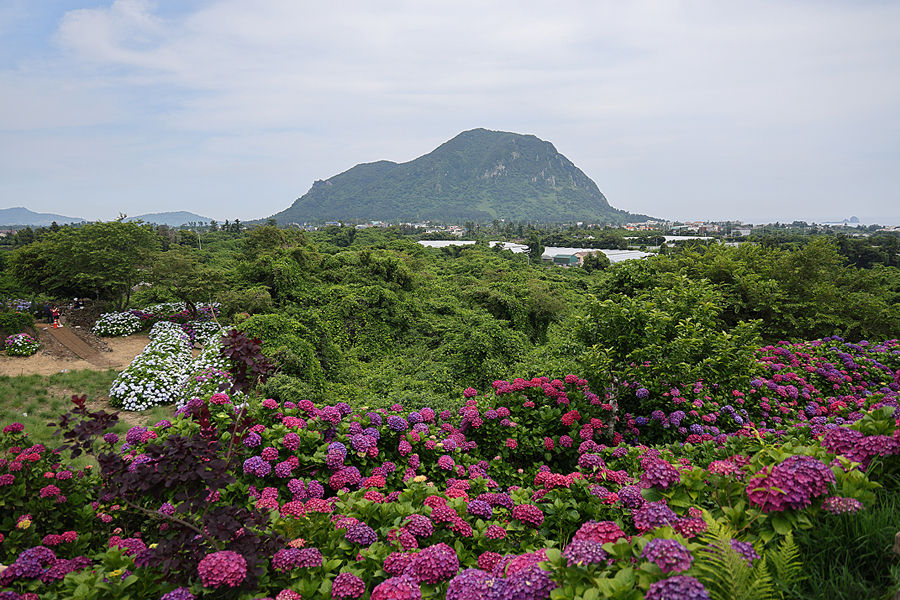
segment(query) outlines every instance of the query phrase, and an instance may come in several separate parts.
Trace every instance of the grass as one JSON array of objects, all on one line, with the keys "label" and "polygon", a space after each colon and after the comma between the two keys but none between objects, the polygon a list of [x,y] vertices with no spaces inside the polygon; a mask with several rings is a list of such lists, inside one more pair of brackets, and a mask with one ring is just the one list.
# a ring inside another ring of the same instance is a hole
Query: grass
[{"label": "grass", "polygon": [[[60,415],[72,410],[71,395],[85,395],[93,411],[104,409],[109,412],[113,411],[106,400],[109,388],[119,372],[113,370],[101,371],[82,370],[57,373],[49,376],[33,375],[11,376],[0,376],[0,427],[16,422],[22,422],[32,444],[42,443],[49,448],[59,447],[61,439],[53,436],[56,427],[47,427],[50,422],[58,422]],[[132,425],[151,425],[174,414],[174,408],[169,405],[138,413],[122,413],[116,426],[110,431],[119,435],[121,439]],[[86,457],[81,457],[74,462],[75,468],[94,461]]]},{"label": "grass", "polygon": [[900,585],[900,558],[893,550],[895,536],[900,529],[900,497],[895,489],[881,491],[874,505],[855,514],[828,516],[825,524],[810,530],[794,532],[800,548],[806,579],[791,597],[806,600],[844,600],[877,599],[891,600]]}]

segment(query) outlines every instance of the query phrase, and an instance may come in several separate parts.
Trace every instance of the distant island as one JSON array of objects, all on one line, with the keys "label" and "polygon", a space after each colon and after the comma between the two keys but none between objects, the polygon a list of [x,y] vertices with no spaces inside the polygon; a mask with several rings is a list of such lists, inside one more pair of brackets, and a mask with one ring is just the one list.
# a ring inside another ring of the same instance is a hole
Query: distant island
[{"label": "distant island", "polygon": [[308,192],[299,198],[288,208],[270,217],[280,225],[318,220],[360,220],[407,221],[450,220],[582,221],[618,224],[651,218],[613,208],[595,183],[550,143],[535,136],[481,129],[474,129],[459,134],[430,153],[406,163],[383,161],[361,164],[326,180],[316,181]]}]

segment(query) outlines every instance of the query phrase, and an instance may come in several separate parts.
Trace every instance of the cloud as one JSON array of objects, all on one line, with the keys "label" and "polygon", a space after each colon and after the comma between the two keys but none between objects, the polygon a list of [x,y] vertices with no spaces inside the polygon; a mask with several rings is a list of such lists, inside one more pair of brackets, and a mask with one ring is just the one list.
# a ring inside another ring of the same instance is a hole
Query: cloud
[{"label": "cloud", "polygon": [[[799,212],[840,205],[849,189],[882,202],[896,186],[898,107],[900,100],[900,5],[885,2],[797,1],[720,3],[708,1],[572,1],[555,5],[534,1],[343,2],[339,4],[244,0],[172,1],[118,0],[59,14],[52,47],[41,47],[0,71],[0,86],[14,91],[0,98],[0,129],[33,134],[24,152],[0,140],[0,156],[13,156],[27,172],[40,173],[42,153],[68,172],[84,171],[81,181],[108,203],[117,195],[104,191],[104,181],[130,177],[150,187],[140,198],[164,197],[186,209],[199,198],[221,205],[223,196],[245,211],[240,195],[257,193],[252,207],[272,215],[303,193],[313,180],[325,178],[361,162],[414,159],[463,130],[479,126],[534,134],[551,142],[591,176],[619,208],[677,218],[701,218],[711,213],[784,211],[795,201]],[[70,141],[86,139],[84,155],[73,156]],[[0,14],[0,28],[26,13]],[[28,182],[14,174],[16,189],[27,195]]]}]

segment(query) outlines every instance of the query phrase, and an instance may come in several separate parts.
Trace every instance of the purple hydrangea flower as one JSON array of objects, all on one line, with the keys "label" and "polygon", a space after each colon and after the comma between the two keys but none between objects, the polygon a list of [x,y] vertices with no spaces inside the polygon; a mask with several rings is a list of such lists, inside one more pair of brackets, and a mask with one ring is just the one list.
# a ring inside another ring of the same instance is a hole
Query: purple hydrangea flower
[{"label": "purple hydrangea flower", "polygon": [[681,572],[689,570],[694,559],[689,550],[679,542],[673,539],[654,538],[647,543],[642,552],[642,557],[658,565],[664,574],[673,571]]},{"label": "purple hydrangea flower", "polygon": [[370,546],[378,540],[377,534],[368,524],[361,522],[353,525],[348,528],[345,534],[345,538],[352,543],[358,544],[366,547]]},{"label": "purple hydrangea flower", "polygon": [[585,564],[599,564],[603,563],[607,560],[608,554],[602,549],[602,543],[588,540],[572,540],[566,547],[562,554],[567,560],[568,567]]},{"label": "purple hydrangea flower", "polygon": [[703,585],[695,578],[688,576],[677,575],[652,583],[645,596],[645,600],[710,600],[709,594]]},{"label": "purple hydrangea flower", "polygon": [[635,526],[642,532],[646,532],[659,527],[674,525],[679,520],[677,516],[663,501],[646,503],[640,508],[636,509],[632,514]]}]

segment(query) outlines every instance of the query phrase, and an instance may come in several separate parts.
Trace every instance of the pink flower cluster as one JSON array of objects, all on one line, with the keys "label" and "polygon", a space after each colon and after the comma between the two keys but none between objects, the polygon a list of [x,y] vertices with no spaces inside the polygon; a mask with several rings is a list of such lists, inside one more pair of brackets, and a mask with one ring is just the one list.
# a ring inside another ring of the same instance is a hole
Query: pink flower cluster
[{"label": "pink flower cluster", "polygon": [[198,573],[204,587],[218,588],[224,586],[233,588],[239,586],[245,579],[247,572],[247,566],[246,559],[241,555],[233,551],[224,550],[206,555],[200,562],[198,566]]}]

